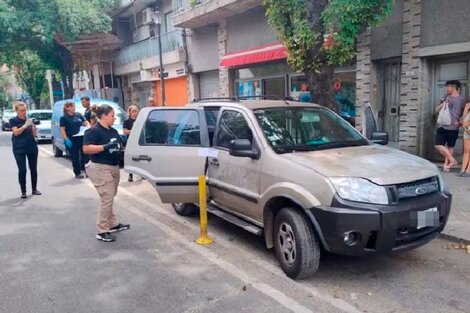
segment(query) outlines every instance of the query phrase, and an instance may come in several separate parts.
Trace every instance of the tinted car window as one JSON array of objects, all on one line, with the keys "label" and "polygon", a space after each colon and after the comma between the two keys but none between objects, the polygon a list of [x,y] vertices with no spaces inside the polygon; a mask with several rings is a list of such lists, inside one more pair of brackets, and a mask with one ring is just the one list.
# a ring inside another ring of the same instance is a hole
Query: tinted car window
[{"label": "tinted car window", "polygon": [[245,119],[242,114],[236,111],[227,110],[222,113],[220,121],[216,139],[216,146],[226,148],[228,148],[231,141],[237,139],[247,139],[252,140],[252,133]]},{"label": "tinted car window", "polygon": [[28,112],[28,116],[29,118],[33,118],[40,121],[46,121],[51,120],[52,116],[52,112]]},{"label": "tinted car window", "polygon": [[193,110],[158,110],[150,113],[143,129],[143,133],[141,139],[144,145],[201,145],[200,132],[200,124],[198,112]]}]

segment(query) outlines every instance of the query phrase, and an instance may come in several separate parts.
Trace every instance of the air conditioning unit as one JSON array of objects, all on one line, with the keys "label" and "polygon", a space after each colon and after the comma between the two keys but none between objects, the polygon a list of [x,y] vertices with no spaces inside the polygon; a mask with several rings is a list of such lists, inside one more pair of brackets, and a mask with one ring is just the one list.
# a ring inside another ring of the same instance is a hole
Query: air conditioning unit
[{"label": "air conditioning unit", "polygon": [[141,12],[142,16],[142,25],[146,25],[152,23],[152,20],[153,12],[152,8],[146,8]]}]

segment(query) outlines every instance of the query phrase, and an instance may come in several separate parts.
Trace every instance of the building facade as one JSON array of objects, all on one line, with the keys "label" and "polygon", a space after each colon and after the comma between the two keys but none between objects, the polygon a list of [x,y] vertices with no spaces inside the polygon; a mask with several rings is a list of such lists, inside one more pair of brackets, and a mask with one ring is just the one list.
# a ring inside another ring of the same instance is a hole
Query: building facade
[{"label": "building facade", "polygon": [[[186,55],[183,29],[173,27],[172,18],[174,14],[171,0],[137,0],[133,1],[123,0],[118,10],[113,13],[113,33],[124,42],[119,50],[115,51],[113,62],[114,75],[118,76],[122,84],[122,89],[126,106],[133,104],[142,107],[146,106],[148,97],[152,96],[156,98],[158,106],[162,103],[161,96],[159,50],[158,36],[160,27],[160,32],[163,66],[165,74],[165,85],[166,105],[173,106],[181,106],[188,103],[188,93]],[[159,16],[154,16],[157,11]]]},{"label": "building facade", "polygon": [[[436,128],[436,116],[434,112],[435,107],[444,96],[445,90],[444,85],[446,80],[457,79],[462,82],[462,94],[468,99],[469,94],[468,83],[470,72],[470,25],[467,21],[470,11],[467,0],[396,0],[394,9],[390,17],[376,28],[368,29],[361,37],[358,43],[357,60],[357,92],[356,100],[357,112],[361,111],[365,103],[370,103],[375,113],[380,128],[389,132],[391,144],[403,150],[431,159],[438,159],[434,149],[434,136]],[[456,153],[462,154],[462,133],[456,147]]]},{"label": "building facade", "polygon": [[[279,42],[275,31],[268,25],[265,8],[260,0],[205,0],[201,1],[173,0],[175,16],[173,20],[174,26],[186,29],[189,59],[189,89],[190,99],[222,97],[250,97],[273,96],[284,97],[288,96],[298,99],[302,97],[310,98],[306,81],[303,75],[292,70],[286,62],[287,55],[283,45]],[[356,76],[354,66],[337,68],[335,76],[338,88],[336,97],[343,111],[354,111],[355,89],[355,80]]]}]

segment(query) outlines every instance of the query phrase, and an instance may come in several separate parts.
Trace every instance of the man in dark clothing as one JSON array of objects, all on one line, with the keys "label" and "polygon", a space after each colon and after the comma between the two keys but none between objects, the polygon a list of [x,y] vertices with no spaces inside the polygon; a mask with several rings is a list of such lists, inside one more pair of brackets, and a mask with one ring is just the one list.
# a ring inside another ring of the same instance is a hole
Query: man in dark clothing
[{"label": "man in dark clothing", "polygon": [[90,123],[91,118],[92,114],[91,106],[90,102],[90,98],[85,96],[81,98],[81,103],[84,108],[85,108],[84,117],[86,120],[87,121]]},{"label": "man in dark clothing", "polygon": [[465,99],[460,95],[459,90],[461,85],[459,80],[451,80],[446,82],[446,97],[436,108],[436,112],[439,113],[447,104],[451,118],[451,125],[439,125],[436,135],[435,142],[435,148],[445,159],[443,170],[446,171],[450,171],[450,169],[458,164],[457,160],[453,157],[454,151],[454,147],[458,136],[460,124],[460,119],[462,115],[465,104]]}]

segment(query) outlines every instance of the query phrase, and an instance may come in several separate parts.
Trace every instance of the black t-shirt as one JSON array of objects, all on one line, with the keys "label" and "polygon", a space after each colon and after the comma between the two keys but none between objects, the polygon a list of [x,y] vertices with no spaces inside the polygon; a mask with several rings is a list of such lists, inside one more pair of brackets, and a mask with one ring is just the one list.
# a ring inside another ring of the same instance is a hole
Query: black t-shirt
[{"label": "black t-shirt", "polygon": [[131,130],[134,124],[135,120],[130,118],[129,118],[125,120],[123,124],[123,128],[130,130]]},{"label": "black t-shirt", "polygon": [[86,120],[86,121],[90,122],[92,114],[92,112],[90,108],[86,109],[85,108],[84,117]]},{"label": "black t-shirt", "polygon": [[80,129],[81,125],[82,126],[85,119],[80,113],[76,113],[72,116],[65,114],[60,118],[60,127],[65,127],[65,131],[67,136],[70,137],[79,133]]},{"label": "black t-shirt", "polygon": [[[18,136],[12,135],[12,144],[14,153],[37,153],[38,149],[36,141],[33,135],[32,126],[30,126],[24,130],[21,135]],[[21,128],[25,123],[27,119],[22,119],[15,117],[9,120],[11,127],[16,127]]]},{"label": "black t-shirt", "polygon": [[108,151],[104,151],[100,153],[90,155],[91,162],[109,165],[119,165],[121,158],[121,154],[122,142],[118,133],[115,129],[111,127],[108,129],[102,126],[98,123],[86,131],[84,135],[83,145],[103,145],[109,143],[113,137],[118,141],[119,145],[119,149],[112,149]]}]

